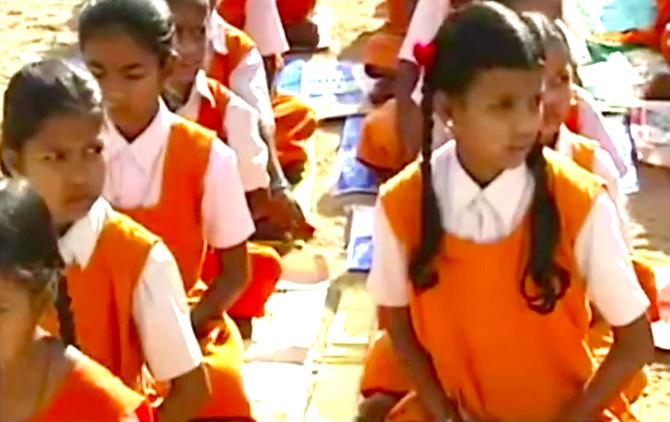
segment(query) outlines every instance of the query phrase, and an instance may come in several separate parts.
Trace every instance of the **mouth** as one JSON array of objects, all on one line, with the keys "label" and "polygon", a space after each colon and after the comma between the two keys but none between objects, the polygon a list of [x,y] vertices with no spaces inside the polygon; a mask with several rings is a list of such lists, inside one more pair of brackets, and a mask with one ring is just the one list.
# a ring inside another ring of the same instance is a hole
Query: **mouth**
[{"label": "mouth", "polygon": [[96,198],[89,195],[83,194],[81,195],[71,195],[65,199],[65,204],[68,208],[79,211],[84,210],[88,210],[94,203]]}]

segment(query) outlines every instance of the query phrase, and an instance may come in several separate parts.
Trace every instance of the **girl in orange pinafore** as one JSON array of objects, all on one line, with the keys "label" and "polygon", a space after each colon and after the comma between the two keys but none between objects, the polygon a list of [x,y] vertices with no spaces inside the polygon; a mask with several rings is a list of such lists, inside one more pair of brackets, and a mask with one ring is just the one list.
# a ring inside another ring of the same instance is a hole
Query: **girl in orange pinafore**
[{"label": "girl in orange pinafore", "polygon": [[[373,267],[368,280],[369,291],[382,311],[394,350],[412,376],[413,392],[400,402],[386,419],[391,421],[500,420],[529,421],[634,420],[621,389],[652,356],[653,346],[646,312],[649,302],[636,280],[625,241],[618,227],[618,213],[601,182],[566,158],[536,143],[541,126],[542,55],[532,32],[516,13],[494,2],[478,2],[454,12],[440,29],[431,48],[418,48],[426,74],[422,111],[425,123],[421,163],[412,164],[384,186],[376,211]],[[592,304],[615,332],[615,340],[603,363],[596,365],[588,341]],[[449,126],[456,139],[431,153],[431,115],[435,111]]]},{"label": "girl in orange pinafore", "polygon": [[[191,303],[191,323],[200,342],[209,376],[212,395],[193,419],[252,421],[250,406],[241,377],[243,344],[236,326],[225,312],[238,298],[248,284],[247,240],[254,231],[253,221],[247,206],[234,152],[211,132],[170,112],[161,99],[162,88],[174,65],[174,25],[169,8],[164,1],[130,0],[96,0],[82,9],[79,24],[79,43],[85,63],[100,85],[105,106],[105,123],[103,131],[107,169],[103,195],[113,205],[162,238],[176,259],[183,283]],[[209,285],[199,282],[206,246],[213,248],[222,266],[221,271]]]},{"label": "girl in orange pinafore", "polygon": [[[90,80],[81,76],[61,60],[47,60],[27,65],[11,78],[5,95],[3,129],[3,157],[10,174],[27,178],[45,199],[60,236],[58,246],[66,265],[65,280],[60,289],[59,314],[47,313],[41,324],[55,335],[59,326],[66,343],[76,343],[85,354],[105,366],[130,387],[139,390],[143,365],[147,365],[154,379],[171,387],[157,412],[165,421],[192,417],[208,395],[207,378],[197,340],[191,326],[186,298],[178,268],[166,246],[155,236],[128,218],[113,211],[108,203],[100,198],[105,173],[100,136],[103,120],[102,106]],[[166,341],[171,347],[165,350]]]},{"label": "girl in orange pinafore", "polygon": [[103,421],[116,422],[128,421],[151,422],[154,418],[147,401],[127,387],[106,369],[82,354],[72,346],[66,346],[57,339],[50,338],[38,326],[39,319],[56,297],[63,264],[59,253],[56,235],[46,204],[25,181],[2,179],[0,183],[0,386],[0,420],[38,422]]},{"label": "girl in orange pinafore", "polygon": [[295,97],[279,94],[269,94],[272,90],[267,80],[274,81],[274,77],[268,75],[263,66],[262,51],[258,49],[253,40],[241,30],[226,22],[217,11],[212,11],[209,21],[208,34],[210,41],[207,63],[205,67],[208,75],[230,89],[250,105],[258,112],[262,125],[262,135],[274,141],[278,157],[282,167],[289,176],[298,173],[308,159],[304,143],[316,131],[316,119],[314,111]]},{"label": "girl in orange pinafore", "polygon": [[[260,126],[257,112],[243,100],[216,80],[207,77],[203,69],[207,43],[206,26],[210,11],[206,0],[168,0],[178,32],[177,49],[178,57],[175,70],[167,82],[166,97],[178,114],[216,132],[222,140],[235,151],[242,181],[250,209],[256,221],[270,221],[290,233],[306,223],[298,206],[292,199],[288,188],[288,184],[278,161],[274,145],[266,145],[260,133]],[[244,337],[249,336],[250,320],[263,315],[265,303],[274,290],[282,271],[279,255],[273,248],[250,242],[249,254],[251,261],[252,281],[242,297],[227,312],[234,318]],[[218,273],[217,258],[209,253],[204,265],[203,280],[207,282]]]}]

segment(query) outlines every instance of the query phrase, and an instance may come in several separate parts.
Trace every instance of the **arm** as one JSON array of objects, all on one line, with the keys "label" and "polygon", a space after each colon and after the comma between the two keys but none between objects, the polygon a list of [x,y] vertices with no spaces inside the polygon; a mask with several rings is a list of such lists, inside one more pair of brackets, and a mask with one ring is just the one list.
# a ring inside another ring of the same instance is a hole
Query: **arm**
[{"label": "arm", "polygon": [[163,243],[157,243],[150,252],[133,297],[133,316],[138,332],[145,360],[153,375],[158,381],[169,384],[168,391],[158,411],[160,421],[177,422],[186,421],[196,416],[198,410],[208,398],[210,393],[206,370],[202,362],[202,354],[190,322],[189,307],[178,267],[172,255]]},{"label": "arm", "polygon": [[613,328],[615,337],[613,346],[602,364],[569,409],[562,416],[561,420],[590,420],[596,418],[627,381],[653,357],[653,344],[646,314],[649,302],[637,280],[630,261],[629,251],[619,227],[619,220],[615,206],[604,192],[596,200],[581,230],[576,239],[574,248],[577,265],[587,281],[587,290],[589,298],[603,317]]},{"label": "arm", "polygon": [[399,134],[401,142],[405,149],[405,158],[412,159],[417,156],[421,146],[422,115],[419,107],[413,100],[412,95],[419,80],[420,72],[418,67],[415,63],[401,59],[398,65],[395,83],[395,96],[397,104],[397,115],[407,117],[397,119],[397,125],[396,129]]},{"label": "arm", "polygon": [[249,265],[246,242],[224,250],[215,250],[216,255],[220,258],[222,269],[200,301],[192,311],[192,321],[199,339],[209,332],[207,322],[213,319],[219,319],[222,313],[232,306],[244,290],[249,281]]},{"label": "arm", "polygon": [[214,317],[218,318],[239,296],[248,282],[249,273],[246,241],[256,230],[247,204],[235,153],[231,148],[218,140],[214,140],[204,184],[204,193],[202,201],[203,230],[206,242],[214,250],[222,265],[221,273],[217,275],[202,299],[192,311],[192,320],[201,335],[208,320]]},{"label": "arm", "polygon": [[597,419],[601,412],[632,376],[653,358],[653,343],[647,315],[643,315],[629,325],[621,327],[613,327],[614,341],[610,351],[594,376],[589,382],[573,408],[568,410],[559,420],[564,421],[574,421],[593,420]]},{"label": "arm", "polygon": [[401,361],[412,375],[413,382],[416,388],[418,396],[422,403],[432,414],[436,421],[455,421],[460,419],[453,403],[445,394],[438,379],[429,353],[420,345],[412,327],[408,307],[399,307],[393,308],[387,307],[380,310],[388,324],[387,330],[391,339],[393,347]]},{"label": "arm", "polygon": [[279,13],[276,0],[258,0],[254,1],[248,1],[246,7],[247,17],[245,25],[245,31],[252,37],[264,59],[268,87],[271,87],[278,69],[282,54],[289,50],[289,46]]},{"label": "arm", "polygon": [[158,409],[158,422],[184,422],[189,420],[198,415],[198,410],[204,405],[210,394],[209,382],[204,364],[202,364],[192,370],[172,380],[169,392]]},{"label": "arm", "polygon": [[258,50],[254,49],[246,55],[237,67],[231,72],[230,79],[230,89],[258,112],[262,127],[262,134],[264,138],[267,136],[274,137],[275,127],[274,113],[263,60]]}]

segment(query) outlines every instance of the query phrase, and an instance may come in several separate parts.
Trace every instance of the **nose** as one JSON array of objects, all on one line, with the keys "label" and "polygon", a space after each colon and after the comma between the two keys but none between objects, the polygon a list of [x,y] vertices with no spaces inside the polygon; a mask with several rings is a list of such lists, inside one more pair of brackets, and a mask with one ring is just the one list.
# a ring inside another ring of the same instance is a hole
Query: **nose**
[{"label": "nose", "polygon": [[102,91],[104,100],[108,105],[116,105],[120,104],[124,102],[127,95],[126,90],[126,85],[116,80],[112,77],[108,77],[103,80],[99,81],[100,87]]},{"label": "nose", "polygon": [[540,130],[542,120],[541,105],[533,105],[527,106],[519,107],[514,117],[514,125],[517,137],[521,138],[532,137],[534,140]]}]

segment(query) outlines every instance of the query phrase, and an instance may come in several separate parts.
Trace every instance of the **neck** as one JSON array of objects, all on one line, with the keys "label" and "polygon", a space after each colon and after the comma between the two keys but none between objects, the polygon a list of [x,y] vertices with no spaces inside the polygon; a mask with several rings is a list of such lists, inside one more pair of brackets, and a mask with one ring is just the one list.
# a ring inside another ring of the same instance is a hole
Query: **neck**
[{"label": "neck", "polygon": [[169,107],[173,112],[179,109],[187,102],[196,80],[192,80],[187,82],[170,82],[166,87],[164,97]]},{"label": "neck", "polygon": [[114,122],[116,128],[129,144],[130,143],[134,142],[137,137],[147,129],[156,116],[159,110],[159,103],[157,99],[151,111],[146,118],[145,117],[136,122],[121,122],[123,123]]},{"label": "neck", "polygon": [[38,347],[37,334],[35,334],[35,337],[30,339],[13,358],[6,360],[0,360],[0,392],[5,389],[1,387],[11,383],[11,380],[17,379],[33,369],[36,361],[40,356],[42,352],[42,348]]},{"label": "neck", "polygon": [[461,165],[466,172],[481,188],[485,188],[489,184],[502,173],[502,170],[498,168],[493,168],[490,164],[480,163],[475,160],[471,159],[465,154],[463,154],[457,147],[457,157]]}]

